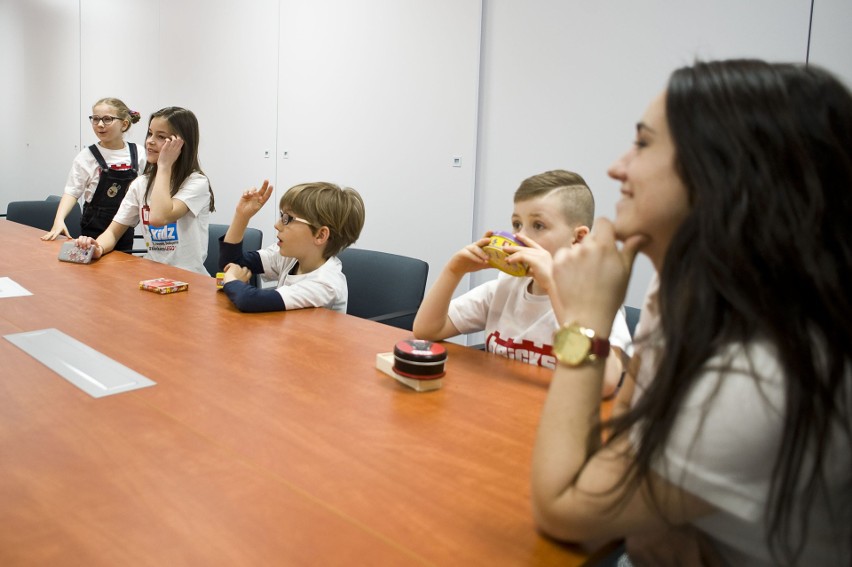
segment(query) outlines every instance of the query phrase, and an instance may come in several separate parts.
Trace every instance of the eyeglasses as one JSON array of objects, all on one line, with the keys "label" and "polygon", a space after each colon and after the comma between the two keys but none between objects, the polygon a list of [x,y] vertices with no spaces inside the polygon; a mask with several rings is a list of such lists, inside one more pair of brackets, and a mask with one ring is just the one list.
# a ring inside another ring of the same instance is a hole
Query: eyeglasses
[{"label": "eyeglasses", "polygon": [[289,214],[282,211],[280,217],[282,225],[286,226],[290,224],[291,222],[296,221],[303,223],[309,226],[314,226],[308,220],[298,217]]},{"label": "eyeglasses", "polygon": [[107,116],[101,116],[93,115],[88,117],[94,126],[101,122],[106,126],[110,126],[114,120],[121,120],[121,118],[113,116],[105,115]]}]

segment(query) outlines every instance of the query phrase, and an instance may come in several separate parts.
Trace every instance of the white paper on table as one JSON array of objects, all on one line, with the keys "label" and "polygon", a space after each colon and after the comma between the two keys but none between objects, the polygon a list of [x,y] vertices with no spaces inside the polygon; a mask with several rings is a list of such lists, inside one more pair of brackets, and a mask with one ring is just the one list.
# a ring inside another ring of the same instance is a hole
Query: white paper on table
[{"label": "white paper on table", "polygon": [[93,397],[97,398],[155,385],[153,381],[55,328],[4,335],[4,338],[67,380]]},{"label": "white paper on table", "polygon": [[0,298],[4,298],[24,296],[29,296],[33,294],[24,288],[19,284],[8,277],[0,277]]}]

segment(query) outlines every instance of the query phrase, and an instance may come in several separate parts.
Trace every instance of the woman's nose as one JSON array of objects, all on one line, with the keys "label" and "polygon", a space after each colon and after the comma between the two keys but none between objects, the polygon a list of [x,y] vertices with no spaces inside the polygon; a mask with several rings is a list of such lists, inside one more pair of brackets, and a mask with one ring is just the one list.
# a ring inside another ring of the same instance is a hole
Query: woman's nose
[{"label": "woman's nose", "polygon": [[628,151],[611,164],[607,170],[608,175],[612,178],[620,181],[624,181],[628,156],[632,152]]}]

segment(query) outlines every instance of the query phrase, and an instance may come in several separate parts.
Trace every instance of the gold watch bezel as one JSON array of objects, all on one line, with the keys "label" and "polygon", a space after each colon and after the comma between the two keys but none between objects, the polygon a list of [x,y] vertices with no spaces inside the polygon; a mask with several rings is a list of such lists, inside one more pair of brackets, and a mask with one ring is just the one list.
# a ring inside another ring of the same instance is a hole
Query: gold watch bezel
[{"label": "gold watch bezel", "polygon": [[577,367],[589,363],[595,363],[606,358],[597,355],[595,347],[595,342],[604,343],[597,346],[608,351],[609,347],[609,339],[600,339],[593,330],[573,322],[562,326],[554,335],[553,348],[554,354],[558,362],[570,367]]}]

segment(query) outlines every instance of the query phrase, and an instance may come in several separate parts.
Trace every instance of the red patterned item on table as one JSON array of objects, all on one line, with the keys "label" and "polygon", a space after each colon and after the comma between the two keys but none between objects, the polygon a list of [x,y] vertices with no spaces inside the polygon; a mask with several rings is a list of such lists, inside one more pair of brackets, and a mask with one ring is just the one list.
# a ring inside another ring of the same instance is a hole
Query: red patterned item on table
[{"label": "red patterned item on table", "polygon": [[187,290],[189,283],[165,278],[158,278],[156,279],[144,280],[139,282],[140,289],[161,294],[168,294]]}]

